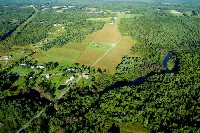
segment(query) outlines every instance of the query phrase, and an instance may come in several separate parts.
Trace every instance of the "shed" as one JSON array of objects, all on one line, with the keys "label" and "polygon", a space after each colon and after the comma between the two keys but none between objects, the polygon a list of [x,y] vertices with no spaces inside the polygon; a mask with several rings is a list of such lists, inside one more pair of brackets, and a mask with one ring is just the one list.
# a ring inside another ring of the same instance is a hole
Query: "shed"
[{"label": "shed", "polygon": [[83,78],[88,79],[89,77],[89,73],[84,73],[82,74]]},{"label": "shed", "polygon": [[48,79],[53,75],[51,74],[47,74],[44,76]]}]

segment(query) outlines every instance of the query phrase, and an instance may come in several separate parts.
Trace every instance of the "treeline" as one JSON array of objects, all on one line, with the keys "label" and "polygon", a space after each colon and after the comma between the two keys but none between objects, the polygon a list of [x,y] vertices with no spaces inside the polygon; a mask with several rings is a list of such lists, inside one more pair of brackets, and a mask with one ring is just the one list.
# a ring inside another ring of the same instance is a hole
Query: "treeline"
[{"label": "treeline", "polygon": [[[79,9],[71,9],[61,13],[56,11],[52,9],[47,9],[49,10],[43,10],[36,14],[35,18],[21,31],[13,38],[12,37],[12,42],[15,44],[21,44],[19,45],[28,44],[33,44],[43,40],[53,34],[55,30],[61,30],[65,31],[55,39],[52,41],[47,42],[44,46],[43,49],[49,48],[54,45],[62,45],[70,40],[76,41],[80,41],[84,39],[86,35],[94,31],[102,28],[104,23],[98,22],[87,21],[88,15]],[[56,26],[60,28],[56,29]]]},{"label": "treeline", "polygon": [[1,96],[0,99],[0,122],[2,125],[0,132],[4,133],[5,132],[9,133],[14,132],[15,132],[28,122],[38,111],[43,109],[50,101],[44,98],[42,98],[40,97],[40,93],[34,90],[27,90],[26,93],[21,93],[15,96],[9,96],[5,98],[1,99]]},{"label": "treeline", "polygon": [[0,41],[4,39],[8,36],[21,24],[29,17],[31,16],[31,14],[35,11],[31,8],[22,8],[22,6],[0,6],[1,7],[0,10],[0,30],[1,28],[0,33]]},{"label": "treeline", "polygon": [[186,17],[179,17],[175,16],[165,13],[162,11],[158,12],[153,12],[143,16],[144,17],[140,17],[129,19],[124,19],[121,21],[121,25],[122,25],[120,30],[123,32],[127,32],[135,39],[139,40],[140,43],[131,49],[134,54],[138,52],[145,56],[147,56],[153,58],[157,57],[156,61],[157,60],[159,60],[157,55],[162,55],[171,50],[184,49],[194,49],[198,50],[200,47],[199,48],[200,38],[200,30],[198,27],[200,26],[199,19],[200,18]]},{"label": "treeline", "polygon": [[70,41],[81,42],[88,34],[98,30],[102,28],[104,24],[103,22],[99,22],[87,21],[84,20],[84,22],[79,23],[72,25],[66,27],[68,27],[64,34],[63,34],[59,36],[55,39],[54,40],[49,42],[49,43],[44,44],[42,48],[41,49],[46,51],[48,49],[52,47],[53,46],[63,46],[61,45],[65,44]]}]

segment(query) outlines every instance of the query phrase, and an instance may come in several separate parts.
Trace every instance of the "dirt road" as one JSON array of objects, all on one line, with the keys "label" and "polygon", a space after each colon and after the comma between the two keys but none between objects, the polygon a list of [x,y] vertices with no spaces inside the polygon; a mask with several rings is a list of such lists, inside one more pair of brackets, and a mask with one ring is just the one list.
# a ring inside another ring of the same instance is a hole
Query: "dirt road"
[{"label": "dirt road", "polygon": [[118,29],[118,25],[117,24],[116,29],[117,31],[119,36],[119,40],[107,51],[100,57],[98,57],[100,58],[96,60],[91,66],[92,68],[94,66],[105,56],[118,44],[119,44],[122,38],[122,37]]}]

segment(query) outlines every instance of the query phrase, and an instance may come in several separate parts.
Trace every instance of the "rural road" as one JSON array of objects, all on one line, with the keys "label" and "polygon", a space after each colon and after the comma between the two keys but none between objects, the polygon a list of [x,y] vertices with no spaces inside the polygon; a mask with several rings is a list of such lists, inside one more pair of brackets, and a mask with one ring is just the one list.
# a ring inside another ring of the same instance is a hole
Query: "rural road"
[{"label": "rural road", "polygon": [[119,44],[122,38],[122,37],[118,29],[118,25],[116,23],[116,29],[119,36],[119,40],[107,51],[100,57],[91,65],[91,67],[95,66],[98,62],[112,50],[115,46]]},{"label": "rural road", "polygon": [[40,117],[40,116],[46,109],[46,107],[35,116],[30,120],[27,122],[27,124],[20,128],[16,133],[20,133],[21,131],[27,127],[28,127],[29,124],[35,119],[39,117]]},{"label": "rural road", "polygon": [[[46,109],[47,108],[50,106],[65,95],[69,90],[68,88],[67,90],[62,93],[53,101],[48,105],[41,111],[35,116],[30,120],[27,122],[27,124],[20,128],[17,132],[18,133],[20,133],[23,129],[27,128],[30,123],[37,118],[41,116],[41,115]],[[92,67],[94,66],[105,56],[118,44],[119,44],[122,38],[122,37],[118,29],[118,25],[116,23],[116,29],[118,33],[119,36],[119,40],[106,52],[98,59],[97,59],[95,63],[90,66]],[[82,77],[83,76],[79,76],[76,81],[76,83],[79,82],[79,81]]]},{"label": "rural road", "polygon": [[[29,126],[31,122],[41,116],[41,115],[47,108],[53,104],[58,100],[64,96],[69,90],[69,88],[63,92],[54,100],[50,103],[41,111],[30,120],[22,127],[15,133],[19,133],[24,129],[25,129]],[[79,76],[76,81],[76,83],[80,81],[78,80],[81,80],[82,76]]]}]

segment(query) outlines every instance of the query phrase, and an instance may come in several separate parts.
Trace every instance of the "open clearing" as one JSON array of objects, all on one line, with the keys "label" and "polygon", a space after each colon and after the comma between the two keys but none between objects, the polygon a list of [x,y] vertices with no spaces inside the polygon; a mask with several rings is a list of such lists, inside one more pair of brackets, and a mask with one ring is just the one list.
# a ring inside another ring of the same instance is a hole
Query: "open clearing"
[{"label": "open clearing", "polygon": [[144,15],[142,14],[128,14],[122,13],[118,13],[118,16],[119,18],[117,22],[120,26],[120,21],[121,19],[125,19],[137,17],[142,17]]},{"label": "open clearing", "polygon": [[[105,53],[105,51],[109,50],[113,45],[114,44],[119,40],[119,36],[117,32],[117,25],[115,24],[111,25],[106,23],[102,30],[98,31],[93,33],[91,37],[92,40],[88,43],[86,48],[77,60],[78,63],[90,66],[97,60]],[[98,47],[98,45],[100,46],[102,47]],[[95,45],[96,43],[96,47]]]},{"label": "open clearing", "polygon": [[119,36],[117,32],[117,28],[116,30],[117,25],[115,24],[105,24],[105,26],[99,31],[95,33],[93,34],[95,34],[93,40],[93,42],[99,42],[108,43],[112,43],[112,44],[117,42],[119,40]]},{"label": "open clearing", "polygon": [[117,45],[104,57],[96,64],[96,67],[103,69],[106,69],[110,74],[114,74],[115,72],[115,70],[117,66],[121,61],[122,57],[126,55],[131,56],[135,56],[131,54],[130,55],[130,50],[132,46],[136,43],[131,37],[127,36],[122,36],[122,38],[121,42]]},{"label": "open clearing", "polygon": [[110,49],[114,44],[103,43],[99,42],[90,42],[92,43],[88,44],[87,49],[90,50],[95,50],[106,51]]},{"label": "open clearing", "polygon": [[[48,62],[50,61],[59,62],[60,65],[70,65],[74,63],[76,59],[82,52],[82,51],[73,47],[69,47],[72,45],[68,44],[61,47],[54,47],[50,49],[47,51],[38,50],[38,52],[31,58],[34,60],[38,60],[39,63]],[[74,45],[76,45],[75,43]]]},{"label": "open clearing", "polygon": [[183,16],[183,13],[180,12],[176,10],[169,10],[167,11],[176,16]]},{"label": "open clearing", "polygon": [[93,39],[96,33],[95,31],[94,33],[90,34],[80,43],[74,42],[70,42],[66,44],[61,47],[59,46],[55,46],[48,50],[49,51],[44,51],[39,49],[31,58],[31,60],[38,60],[39,63],[48,62],[50,61],[59,62],[60,65],[70,65],[74,63],[81,54],[86,48],[88,45]]},{"label": "open clearing", "polygon": [[100,57],[105,53],[104,51],[94,50],[85,50],[77,60],[76,62],[81,63],[79,64],[83,64],[89,66],[90,66]]},{"label": "open clearing", "polygon": [[[48,62],[50,61],[59,62],[60,65],[70,65],[74,63],[75,62],[89,66],[90,66],[102,56],[102,55],[116,44],[120,39],[117,29],[117,25],[115,24],[105,24],[103,28],[100,30],[96,32],[94,32],[87,36],[81,43],[71,42],[66,44],[61,47],[56,46],[52,48],[47,51],[38,50],[36,54],[31,58],[34,60],[38,60],[39,63]],[[111,51],[98,62],[95,66],[96,67],[103,69],[105,69],[109,71],[109,73],[114,74],[117,66],[120,62],[123,56],[127,55],[130,56],[135,56],[130,54],[129,55],[131,47],[136,43],[131,37],[127,36],[122,36],[122,39],[119,44],[114,47]],[[135,16],[137,16],[135,14],[131,15],[126,16],[128,15],[126,13],[125,17]],[[124,13],[122,16],[124,18]]]}]

